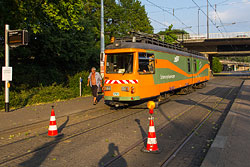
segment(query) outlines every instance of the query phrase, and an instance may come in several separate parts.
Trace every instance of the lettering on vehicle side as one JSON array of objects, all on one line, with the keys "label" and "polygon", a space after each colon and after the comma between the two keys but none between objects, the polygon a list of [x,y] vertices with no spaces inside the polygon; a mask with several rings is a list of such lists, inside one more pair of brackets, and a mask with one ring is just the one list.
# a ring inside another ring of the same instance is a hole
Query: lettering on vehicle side
[{"label": "lettering on vehicle side", "polygon": [[175,78],[175,75],[160,75],[160,79],[171,79]]},{"label": "lettering on vehicle side", "polygon": [[200,60],[199,64],[199,68],[203,67],[202,66],[202,62]]},{"label": "lettering on vehicle side", "polygon": [[179,61],[179,56],[176,56],[174,59],[174,61],[175,63]]}]

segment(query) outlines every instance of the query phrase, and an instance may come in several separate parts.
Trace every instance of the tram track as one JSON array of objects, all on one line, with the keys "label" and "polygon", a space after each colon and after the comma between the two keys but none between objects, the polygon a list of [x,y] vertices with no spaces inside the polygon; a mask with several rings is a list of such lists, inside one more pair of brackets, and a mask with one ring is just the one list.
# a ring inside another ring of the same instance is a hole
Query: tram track
[{"label": "tram track", "polygon": [[[10,162],[18,160],[23,158],[31,154],[35,153],[59,143],[63,142],[69,139],[71,139],[91,131],[101,128],[101,127],[109,125],[115,122],[123,119],[128,117],[132,115],[134,115],[143,111],[145,111],[145,109],[141,109],[143,110],[135,111],[137,112],[131,111],[131,114],[121,117],[117,119],[114,119],[110,121],[100,125],[90,128],[84,130],[77,133],[74,133],[70,135],[65,136],[64,135],[62,139],[53,141],[54,142],[50,142],[50,144],[32,150],[28,152],[26,152],[10,158],[8,158],[0,162],[0,166],[5,164],[8,162]],[[163,129],[167,126],[172,122],[177,119],[185,113],[189,111],[196,106],[194,105],[192,106],[191,106],[186,110],[172,118],[168,123],[163,125],[159,127],[157,132],[161,131]],[[132,149],[134,148],[146,140],[146,138],[145,138],[142,140],[138,141],[134,144],[128,148],[123,151],[119,156],[115,157],[117,159],[123,155],[124,155]],[[195,103],[198,104],[212,96],[218,92],[220,90],[218,90],[209,96],[207,96],[201,100]],[[113,111],[112,114],[114,113]],[[87,121],[89,120],[84,120]],[[68,127],[67,125],[66,127]],[[101,119],[101,116],[100,117]]]},{"label": "tram track", "polygon": [[[45,135],[49,132],[46,131],[46,132],[39,133],[35,135],[31,136],[18,140],[17,140],[13,142],[8,143],[3,145],[0,145],[0,148],[5,147],[12,144],[17,144],[15,143],[21,142],[26,140],[31,139],[44,135]],[[87,122],[92,121],[96,119],[100,119],[99,118],[113,114],[115,112],[109,112],[109,113],[97,116],[93,118],[77,122],[78,123],[73,123],[69,125],[66,126],[65,129],[69,128],[73,126],[81,124]],[[99,111],[103,111],[103,109],[101,110],[97,110]],[[68,117],[70,116],[66,116],[64,117]],[[48,122],[47,120],[46,123]]]},{"label": "tram track", "polygon": [[[200,122],[200,123],[195,126],[194,129],[192,129],[189,133],[189,134],[181,143],[181,144],[176,147],[168,158],[162,163],[161,167],[167,167],[171,161],[175,158],[180,151],[191,139],[197,132],[205,123],[212,115],[216,110],[216,109],[223,101],[223,100],[229,96],[235,88],[232,88],[225,96],[225,97],[220,100],[217,104],[215,104],[214,108],[208,112],[205,116]],[[243,84],[243,81],[241,85],[240,88]]]},{"label": "tram track", "polygon": [[[70,135],[65,136],[61,139],[59,140],[55,140],[48,145],[41,147],[37,149],[32,150],[11,158],[8,158],[2,161],[0,161],[0,166],[8,162],[14,161],[16,160],[24,157],[42,150],[54,145],[60,143],[86,133],[97,129],[111,124],[115,122],[123,119],[128,117],[139,113],[145,111],[145,108],[134,108],[132,109],[136,111],[130,111],[131,113],[119,118],[111,120],[111,121],[105,123],[91,128],[87,128],[86,130],[78,132],[79,133],[74,133]],[[67,128],[84,123],[88,121],[92,121],[96,119],[101,118],[105,116],[113,114],[116,112],[120,111],[121,110],[116,110],[107,114],[101,115],[97,117],[90,119],[82,121],[66,126],[65,128]],[[27,139],[37,138],[43,135],[45,135],[48,133],[46,132],[42,133],[38,134],[40,135],[30,136],[32,137],[22,139],[14,142],[3,145],[0,146],[0,148],[3,148],[9,146],[13,144],[17,144],[24,141],[29,140]],[[165,103],[166,103],[170,101],[165,101]],[[61,116],[61,118],[63,117],[67,117],[65,116]],[[99,111],[102,110],[101,108]],[[160,103],[163,104],[165,104],[164,103]],[[78,113],[73,113],[76,114]],[[59,136],[61,135],[60,133]],[[179,96],[178,94],[177,96]],[[131,109],[130,107],[129,109]],[[81,110],[80,112],[82,112]]]},{"label": "tram track", "polygon": [[[43,127],[47,127],[48,121],[49,120],[44,120],[42,121],[41,121],[29,124],[23,125],[19,127],[12,128],[0,131],[0,137],[4,136],[5,137],[11,135],[15,135],[21,132],[31,131],[32,130]],[[102,111],[103,111],[107,108],[103,107],[101,107],[97,110],[94,110],[97,108],[91,108],[86,110],[82,110],[78,112],[66,115],[64,115],[57,117],[57,122],[59,122],[59,120],[65,119],[71,117],[77,117],[88,112],[94,111],[96,113]],[[47,130],[46,128],[46,132],[36,133],[27,137],[22,138],[15,141],[13,141],[14,139],[11,140],[11,142],[7,142],[6,144],[0,144],[0,148],[5,147],[9,145],[18,143],[26,140],[33,139],[40,136],[45,135],[47,134]],[[87,122],[92,121],[99,118],[114,114],[115,112],[120,111],[116,109],[111,111],[111,108],[110,111],[107,113],[88,119],[80,121],[76,122],[78,123],[73,123],[66,126],[65,129],[69,128],[73,126],[81,124]],[[145,102],[136,107],[132,106],[133,107],[128,107],[127,109],[139,110],[140,109],[144,110],[147,109]],[[170,101],[171,100],[171,96],[170,98],[163,101],[159,104],[161,105]],[[182,95],[173,95],[174,98],[181,96]]]},{"label": "tram track", "polygon": [[[10,162],[26,156],[31,154],[42,150],[56,144],[61,143],[65,141],[73,138],[78,136],[89,132],[97,129],[111,124],[115,122],[123,119],[128,117],[139,113],[145,111],[145,109],[143,109],[135,112],[131,112],[131,113],[126,115],[112,120],[91,128],[88,128],[84,130],[77,133],[74,133],[70,135],[65,136],[61,139],[60,140],[55,138],[55,140],[49,144],[44,146],[30,151],[16,156],[11,158],[8,158],[2,161],[0,161],[0,165],[2,165],[8,162]],[[7,145],[5,145],[0,147],[1,148],[8,146],[12,144],[18,144],[16,143],[11,143]],[[113,111],[112,113],[107,114],[105,115],[114,114],[114,112]],[[99,118],[103,117],[104,116],[100,116]],[[79,124],[81,123],[77,123],[74,125]],[[57,135],[60,137],[61,134]],[[85,120],[84,122],[86,122]]]},{"label": "tram track", "polygon": [[[32,123],[27,124],[18,126],[19,127],[15,127],[7,129],[1,130],[0,133],[2,135],[14,133],[21,131],[24,131],[28,129],[29,127],[29,129],[33,129],[39,127],[45,123],[48,123],[48,119],[44,120],[43,120]],[[59,116],[57,116],[57,120],[59,120],[63,118],[66,118],[68,116],[76,116],[84,113],[89,111],[93,111],[97,108],[92,107],[92,108],[86,110],[82,110],[75,113]],[[103,108],[102,106],[101,111]],[[48,116],[49,118],[49,115]]]},{"label": "tram track", "polygon": [[[44,131],[45,130],[44,126],[47,127],[48,123],[49,123],[48,120],[44,120],[42,121],[36,122],[32,124],[23,125],[23,126],[15,128],[12,128],[2,132],[1,133],[0,137],[5,136],[16,134],[23,132],[34,130],[40,131]],[[96,108],[92,108],[87,110],[83,110],[76,113],[74,113],[67,115],[59,116],[57,120],[57,122],[58,122],[64,119],[71,117],[75,118],[81,115],[81,117],[83,113],[94,111],[94,112],[98,112],[105,111],[105,109],[104,107],[97,110],[94,109]],[[13,142],[7,142],[7,144],[0,144],[0,148],[4,147],[8,145],[20,142],[28,139],[32,139],[39,136],[46,134],[47,134],[47,128],[46,128],[46,132],[37,133],[33,135],[30,135],[27,137],[22,138],[17,140]],[[109,113],[102,114],[89,119],[83,120],[76,123],[73,123],[64,128],[67,128],[85,122],[97,119],[104,116],[111,114],[115,112],[107,112]],[[14,140],[13,138],[12,141]],[[41,129],[43,130],[40,130]]]},{"label": "tram track", "polygon": [[[181,144],[180,144],[172,150],[172,152],[168,158],[159,166],[164,167],[166,167],[168,164],[177,154],[185,145],[192,137],[196,132],[210,117],[216,109],[223,101],[235,88],[231,88],[231,90],[222,98],[217,102],[215,102],[215,104],[213,108],[205,115],[199,123],[194,126],[194,127],[188,134],[181,142]],[[162,130],[167,128],[172,122],[176,120],[184,114],[190,111],[200,103],[206,100],[214,95],[219,92],[220,92],[220,90],[216,90],[213,94],[200,100],[201,101],[196,102],[196,104],[191,106],[179,114],[174,117],[168,122],[159,126],[157,129],[156,133],[160,133]],[[139,146],[147,140],[147,137],[143,138],[144,139],[139,140],[123,151],[117,156],[106,163],[102,166],[105,167],[112,166],[113,164],[114,163],[134,149]],[[232,80],[231,84],[233,82]]]}]

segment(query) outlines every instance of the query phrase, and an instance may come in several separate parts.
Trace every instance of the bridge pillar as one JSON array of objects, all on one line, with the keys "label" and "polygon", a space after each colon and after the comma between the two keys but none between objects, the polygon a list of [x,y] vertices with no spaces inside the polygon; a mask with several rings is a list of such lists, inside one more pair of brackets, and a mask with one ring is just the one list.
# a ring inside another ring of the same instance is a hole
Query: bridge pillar
[{"label": "bridge pillar", "polygon": [[205,54],[205,57],[207,57],[210,63],[210,69],[212,70],[213,65],[212,60],[213,60],[213,56],[208,54]]},{"label": "bridge pillar", "polygon": [[209,58],[209,54],[205,53],[204,55],[208,60]]},{"label": "bridge pillar", "polygon": [[237,67],[234,63],[233,67],[234,71],[237,71]]}]

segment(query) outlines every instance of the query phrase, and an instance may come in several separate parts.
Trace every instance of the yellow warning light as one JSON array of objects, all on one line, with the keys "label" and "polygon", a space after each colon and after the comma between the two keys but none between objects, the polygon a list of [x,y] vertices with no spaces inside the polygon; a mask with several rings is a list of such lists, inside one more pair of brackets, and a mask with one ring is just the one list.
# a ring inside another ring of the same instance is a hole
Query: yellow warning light
[{"label": "yellow warning light", "polygon": [[147,104],[147,107],[152,110],[155,108],[155,102],[151,101],[150,100]]},{"label": "yellow warning light", "polygon": [[115,39],[115,37],[111,37],[111,38],[110,42],[113,43],[114,43]]},{"label": "yellow warning light", "polygon": [[7,85],[8,88],[10,88],[10,82],[8,82]]}]

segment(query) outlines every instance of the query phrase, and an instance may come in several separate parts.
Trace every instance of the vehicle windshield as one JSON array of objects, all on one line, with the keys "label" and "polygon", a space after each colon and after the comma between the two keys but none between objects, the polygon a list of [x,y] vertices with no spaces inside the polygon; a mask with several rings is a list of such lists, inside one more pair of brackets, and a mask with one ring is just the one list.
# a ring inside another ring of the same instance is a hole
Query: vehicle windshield
[{"label": "vehicle windshield", "polygon": [[121,73],[123,74],[128,73],[132,73],[133,71],[133,53],[117,53],[115,54],[108,54],[107,56],[106,69],[106,73]]}]

